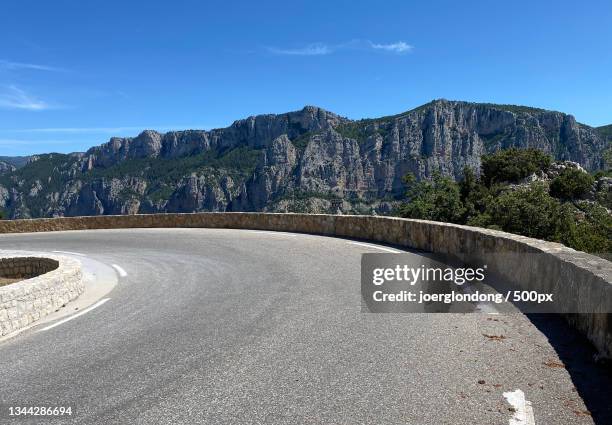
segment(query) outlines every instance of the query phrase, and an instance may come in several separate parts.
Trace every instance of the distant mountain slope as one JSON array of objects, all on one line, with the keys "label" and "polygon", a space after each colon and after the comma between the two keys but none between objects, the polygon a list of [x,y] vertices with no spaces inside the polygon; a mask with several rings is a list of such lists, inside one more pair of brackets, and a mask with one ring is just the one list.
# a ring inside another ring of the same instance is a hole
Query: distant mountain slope
[{"label": "distant mountain slope", "polygon": [[0,174],[13,171],[18,168],[22,167],[28,162],[31,157],[27,156],[7,157],[9,156],[0,156]]},{"label": "distant mountain slope", "polygon": [[28,162],[31,158],[31,156],[16,156],[12,157],[8,156],[0,156],[0,161],[14,166],[17,168],[21,167],[28,163]]},{"label": "distant mountain slope", "polygon": [[600,135],[610,141],[612,140],[612,124],[610,125],[598,127],[596,129]]},{"label": "distant mountain slope", "polygon": [[420,179],[431,177],[435,171],[459,179],[465,166],[478,170],[482,154],[513,146],[538,148],[561,160],[573,160],[589,170],[603,168],[603,156],[610,143],[605,128],[596,129],[579,123],[570,115],[531,107],[436,100],[409,111],[392,116],[354,121],[313,106],[285,114],[255,116],[240,120],[224,129],[175,131],[163,134],[148,130],[133,138],[115,138],[84,153],[39,155],[19,168],[0,174],[0,207],[11,217],[30,217],[68,215],[126,214],[170,211],[288,211],[378,213],[389,213],[394,201],[404,193],[403,177],[410,171]]}]

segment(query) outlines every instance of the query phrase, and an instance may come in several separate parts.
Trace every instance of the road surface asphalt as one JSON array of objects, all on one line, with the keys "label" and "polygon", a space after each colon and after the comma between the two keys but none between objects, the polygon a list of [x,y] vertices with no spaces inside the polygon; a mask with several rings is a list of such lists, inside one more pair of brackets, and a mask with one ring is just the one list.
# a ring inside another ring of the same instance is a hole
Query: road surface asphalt
[{"label": "road surface asphalt", "polygon": [[[524,315],[456,314],[373,314],[360,312],[360,256],[367,252],[388,252],[378,244],[356,244],[350,240],[309,235],[224,229],[129,229],[0,235],[0,249],[71,252],[125,271],[105,303],[80,316],[47,330],[38,325],[0,343],[0,398],[5,405],[70,405],[77,411],[70,420],[33,419],[30,423],[136,424],[505,424],[515,415],[502,393],[521,389],[532,404],[536,424],[579,424],[604,423],[607,412],[587,412],[602,407],[583,396],[597,391],[577,390],[576,377],[565,365],[550,337]],[[412,253],[418,266],[420,253]],[[29,423],[22,418],[14,423]]]}]

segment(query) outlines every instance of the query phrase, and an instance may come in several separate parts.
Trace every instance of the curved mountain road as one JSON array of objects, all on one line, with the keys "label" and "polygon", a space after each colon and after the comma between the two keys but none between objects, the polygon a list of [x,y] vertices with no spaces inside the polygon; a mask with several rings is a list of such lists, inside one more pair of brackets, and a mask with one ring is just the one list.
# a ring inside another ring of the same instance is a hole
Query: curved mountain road
[{"label": "curved mountain road", "polygon": [[46,331],[38,325],[0,344],[0,396],[3,403],[75,405],[76,414],[70,423],[95,424],[243,424],[301,423],[324,424],[508,424],[513,414],[502,393],[520,389],[531,402],[537,424],[580,424],[593,422],[567,369],[555,366],[560,361],[546,336],[523,315],[451,314],[365,314],[360,309],[360,255],[365,252],[384,252],[385,247],[369,246],[344,239],[282,233],[217,229],[131,229],[0,235],[0,249],[74,252],[125,271],[103,305]]}]

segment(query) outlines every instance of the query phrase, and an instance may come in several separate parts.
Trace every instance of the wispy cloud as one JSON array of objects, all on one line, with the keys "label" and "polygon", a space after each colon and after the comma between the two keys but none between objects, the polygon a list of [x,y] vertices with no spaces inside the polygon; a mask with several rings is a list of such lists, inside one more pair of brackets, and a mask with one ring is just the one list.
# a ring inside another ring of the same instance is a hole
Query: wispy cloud
[{"label": "wispy cloud", "polygon": [[414,47],[403,41],[399,41],[394,43],[386,44],[380,44],[369,41],[368,42],[373,49],[384,50],[389,52],[398,53],[405,53],[411,51]]},{"label": "wispy cloud", "polygon": [[0,69],[13,70],[21,70],[25,69],[42,71],[61,72],[65,71],[65,69],[56,67],[38,64],[27,63],[10,61],[8,60],[4,60],[0,59]]},{"label": "wispy cloud", "polygon": [[302,47],[294,48],[286,48],[268,47],[267,49],[272,53],[280,55],[314,56],[327,55],[332,53],[334,49],[329,46],[325,44],[319,43],[313,43]]},{"label": "wispy cloud", "polygon": [[0,92],[0,108],[25,110],[34,111],[39,111],[54,108],[50,104],[27,93],[23,90],[13,85],[10,85],[5,88],[4,92]]},{"label": "wispy cloud", "polygon": [[286,48],[272,47],[265,47],[271,53],[279,55],[304,56],[316,56],[329,55],[342,50],[365,50],[384,51],[396,54],[404,54],[410,52],[414,47],[403,41],[399,41],[387,44],[377,43],[367,40],[352,40],[347,42],[338,44],[314,43],[299,47]]}]

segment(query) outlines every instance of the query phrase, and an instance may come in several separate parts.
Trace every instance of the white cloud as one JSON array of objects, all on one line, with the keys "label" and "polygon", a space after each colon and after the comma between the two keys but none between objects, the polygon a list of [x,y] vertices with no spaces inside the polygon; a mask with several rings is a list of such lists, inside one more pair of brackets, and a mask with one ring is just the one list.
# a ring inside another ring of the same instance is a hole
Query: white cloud
[{"label": "white cloud", "polygon": [[11,85],[6,88],[4,93],[0,92],[0,108],[28,110],[33,111],[38,111],[52,108],[48,103],[26,93],[26,92],[15,86]]},{"label": "white cloud", "polygon": [[386,44],[379,44],[368,41],[372,49],[376,49],[383,50],[395,53],[405,53],[411,51],[414,47],[403,41],[399,41],[394,43]]},{"label": "white cloud", "polygon": [[333,49],[328,46],[328,45],[320,43],[314,43],[304,46],[305,47],[287,49],[272,47],[268,47],[268,50],[272,53],[280,55],[289,55],[308,56],[312,56],[327,55],[332,53]]},{"label": "white cloud", "polygon": [[0,60],[0,69],[15,70],[28,69],[33,70],[46,71],[59,72],[64,71],[64,69],[45,65],[36,64],[28,63],[16,62],[5,60]]},{"label": "white cloud", "polygon": [[267,47],[268,51],[274,54],[281,55],[308,56],[315,56],[328,55],[343,50],[379,50],[397,54],[403,54],[412,50],[414,47],[403,41],[387,44],[375,43],[369,40],[360,40],[356,39],[344,43],[333,45],[322,43],[313,43],[302,47],[292,48]]}]

